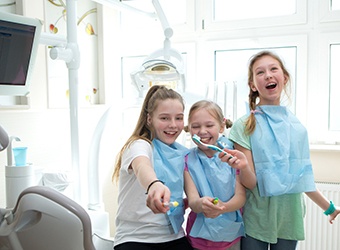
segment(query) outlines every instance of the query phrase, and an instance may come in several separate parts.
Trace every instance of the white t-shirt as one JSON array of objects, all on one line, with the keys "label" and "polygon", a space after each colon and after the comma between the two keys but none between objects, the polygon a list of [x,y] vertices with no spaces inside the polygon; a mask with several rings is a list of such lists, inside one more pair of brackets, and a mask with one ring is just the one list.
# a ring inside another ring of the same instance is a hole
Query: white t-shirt
[{"label": "white t-shirt", "polygon": [[132,143],[128,149],[126,149],[122,157],[122,161],[119,180],[118,210],[116,217],[116,231],[114,243],[116,245],[126,242],[142,242],[155,243],[171,241],[180,238],[184,236],[184,231],[182,230],[177,234],[173,234],[172,230],[166,215],[164,214],[154,214],[146,205],[146,191],[139,183],[132,169],[129,167],[134,159],[139,156],[143,156],[148,157],[153,164],[153,147],[146,141],[141,139]]}]

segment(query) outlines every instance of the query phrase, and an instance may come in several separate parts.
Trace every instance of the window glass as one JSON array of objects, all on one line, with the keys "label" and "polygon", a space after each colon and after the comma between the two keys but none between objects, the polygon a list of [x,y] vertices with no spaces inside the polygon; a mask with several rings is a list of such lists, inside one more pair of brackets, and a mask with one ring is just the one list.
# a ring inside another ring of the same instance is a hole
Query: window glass
[{"label": "window glass", "polygon": [[338,70],[339,72],[340,64],[340,44],[332,44],[330,47],[330,103],[329,108],[330,112],[329,117],[329,130],[334,131],[340,131],[340,118],[339,113],[340,101],[339,97],[340,89],[340,76]]},{"label": "window glass", "polygon": [[221,106],[227,118],[235,120],[245,114],[248,109],[248,96],[249,92],[248,83],[248,63],[251,56],[264,49],[270,50],[276,53],[283,60],[284,64],[289,72],[291,77],[290,90],[288,90],[288,96],[282,97],[283,105],[287,105],[295,114],[295,93],[296,71],[296,55],[297,47],[278,47],[280,48],[246,49],[230,50],[216,51],[215,59],[216,61],[216,82],[208,86],[208,98],[213,99]]},{"label": "window glass", "polygon": [[287,0],[283,1],[273,0],[240,0],[236,1],[232,0],[214,0],[214,17],[215,21],[236,20],[244,19],[261,18],[268,17],[283,16],[292,15],[296,13],[296,0]]},{"label": "window glass", "polygon": [[336,10],[340,10],[340,0],[330,0],[331,2],[331,10],[334,10],[332,11]]}]

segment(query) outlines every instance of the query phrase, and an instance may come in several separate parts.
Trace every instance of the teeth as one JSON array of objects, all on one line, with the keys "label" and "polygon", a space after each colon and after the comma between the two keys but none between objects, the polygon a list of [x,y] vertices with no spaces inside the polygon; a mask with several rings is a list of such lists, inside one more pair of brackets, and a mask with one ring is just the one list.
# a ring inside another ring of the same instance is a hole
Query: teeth
[{"label": "teeth", "polygon": [[209,138],[201,138],[201,141],[204,143],[209,142]]},{"label": "teeth", "polygon": [[177,133],[175,132],[165,132],[165,133],[173,135]]}]

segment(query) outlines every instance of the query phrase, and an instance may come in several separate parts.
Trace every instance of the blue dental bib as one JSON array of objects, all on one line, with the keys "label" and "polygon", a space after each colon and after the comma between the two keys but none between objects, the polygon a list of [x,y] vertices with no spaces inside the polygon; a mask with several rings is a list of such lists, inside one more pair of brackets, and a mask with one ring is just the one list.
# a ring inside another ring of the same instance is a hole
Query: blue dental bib
[{"label": "blue dental bib", "polygon": [[310,157],[309,150],[308,136],[305,128],[300,122],[286,107],[280,106],[269,105],[257,107],[258,112],[255,112],[256,124],[256,128],[254,132],[250,137],[253,157],[257,180],[260,196],[276,196],[284,194],[307,192],[316,190]]},{"label": "blue dental bib", "polygon": [[[187,163],[189,172],[201,197],[205,196],[216,197],[225,202],[231,199],[235,193],[236,177],[236,170],[232,168],[226,163],[221,161],[216,152],[212,158],[208,158],[203,152],[196,147],[191,150],[188,156]],[[207,218],[201,213],[197,214],[197,216],[190,232],[190,236],[210,240],[215,242],[220,241],[230,242],[241,236],[244,236],[244,230],[242,217],[239,210],[234,212],[224,213],[215,218]]]},{"label": "blue dental bib", "polygon": [[171,224],[173,231],[177,234],[181,228],[184,221],[184,217],[185,209],[183,200],[184,186],[184,178],[185,156],[189,151],[187,148],[176,142],[170,145],[165,144],[158,139],[154,139],[152,142],[154,146],[154,169],[156,173],[158,179],[162,180],[166,186],[170,189],[171,193],[170,201],[176,201],[180,204],[176,207],[171,207],[167,214],[169,220]]}]

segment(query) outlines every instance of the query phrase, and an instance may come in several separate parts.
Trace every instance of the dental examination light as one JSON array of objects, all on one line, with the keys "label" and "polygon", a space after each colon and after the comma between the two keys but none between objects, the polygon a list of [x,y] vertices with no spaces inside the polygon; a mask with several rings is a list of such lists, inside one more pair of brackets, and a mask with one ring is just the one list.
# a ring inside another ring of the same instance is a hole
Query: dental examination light
[{"label": "dental examination light", "polygon": [[169,25],[166,17],[160,5],[158,0],[152,0],[155,9],[158,17],[161,23],[165,36],[164,45],[162,49],[157,50],[149,55],[143,62],[141,67],[136,71],[130,74],[132,81],[132,83],[136,86],[141,98],[146,90],[153,85],[164,85],[170,88],[180,91],[184,92],[185,88],[185,79],[183,58],[179,52],[171,47],[170,39],[173,34],[173,30]]}]

